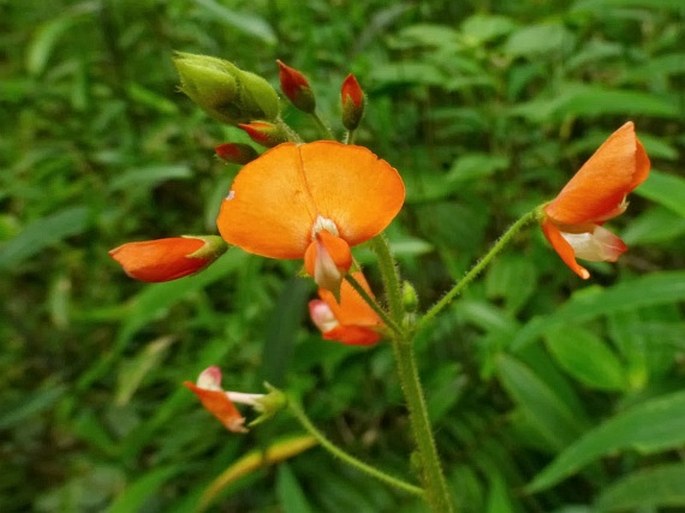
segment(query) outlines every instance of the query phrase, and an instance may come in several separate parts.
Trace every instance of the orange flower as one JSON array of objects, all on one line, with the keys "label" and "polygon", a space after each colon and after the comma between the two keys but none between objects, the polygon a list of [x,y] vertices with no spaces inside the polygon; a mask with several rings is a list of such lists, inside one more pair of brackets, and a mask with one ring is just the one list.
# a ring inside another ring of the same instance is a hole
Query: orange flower
[{"label": "orange flower", "polygon": [[183,383],[187,388],[194,392],[201,402],[204,408],[217,418],[229,431],[236,432],[246,432],[247,430],[244,426],[245,419],[236,408],[229,398],[228,393],[221,388],[221,372],[219,368],[215,366],[211,366],[203,371],[198,378],[197,383],[193,383],[187,380]]},{"label": "orange flower", "polygon": [[[378,342],[381,338],[382,323],[380,318],[347,281],[341,283],[340,294],[340,302],[336,301],[333,293],[325,289],[319,289],[320,300],[312,300],[309,304],[310,316],[312,320],[322,333],[324,339],[337,341],[352,345],[370,345]],[[366,280],[361,272],[351,274],[373,298],[373,296]]]},{"label": "orange flower", "polygon": [[198,272],[209,265],[226,251],[227,246],[219,236],[183,236],[122,244],[109,252],[110,256],[119,263],[130,277],[147,282],[161,282],[173,280]]},{"label": "orange flower", "polygon": [[565,263],[584,280],[591,274],[576,262],[576,258],[594,261],[615,261],[627,248],[621,239],[601,226],[605,221],[623,213],[627,207],[626,196],[649,176],[650,162],[642,145],[636,136],[633,122],[627,122],[610,136],[590,158],[554,199],[543,207],[542,231],[547,239]]},{"label": "orange flower", "polygon": [[224,240],[249,252],[271,258],[297,259],[306,257],[306,271],[318,280],[319,285],[334,290],[352,263],[350,248],[375,236],[385,229],[400,210],[405,196],[404,185],[396,169],[364,147],[343,144],[332,141],[318,141],[306,144],[285,143],[267,151],[255,160],[244,166],[235,179],[228,195],[222,204],[217,221],[219,231]]}]

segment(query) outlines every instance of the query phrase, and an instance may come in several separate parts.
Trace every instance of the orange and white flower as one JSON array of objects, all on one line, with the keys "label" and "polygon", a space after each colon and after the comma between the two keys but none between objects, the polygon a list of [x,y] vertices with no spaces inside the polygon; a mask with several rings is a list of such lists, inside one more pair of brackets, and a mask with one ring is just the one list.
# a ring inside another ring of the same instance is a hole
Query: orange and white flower
[{"label": "orange and white flower", "polygon": [[[348,282],[344,281],[341,285],[340,292],[340,301],[337,301],[333,293],[329,290],[322,288],[318,291],[321,299],[309,301],[310,318],[322,333],[324,339],[336,341],[351,345],[371,345],[379,341],[382,337],[383,324],[376,312],[369,306],[359,294]],[[356,272],[351,274],[372,297],[374,297],[362,272]]]},{"label": "orange and white flower", "polygon": [[387,227],[402,207],[405,196],[404,184],[398,173],[390,164],[363,147],[343,144],[333,141],[318,141],[306,144],[284,143],[268,151],[242,168],[236,177],[228,195],[222,204],[217,221],[219,231],[224,240],[249,252],[271,258],[298,259],[305,258],[305,270],[318,281],[319,285],[335,292],[352,263],[350,247],[364,242],[377,235]]},{"label": "orange and white flower", "polygon": [[616,261],[627,248],[621,239],[601,226],[604,222],[623,213],[627,207],[627,195],[648,178],[651,163],[635,133],[634,124],[628,121],[610,136],[581,168],[554,199],[542,208],[543,216],[541,227],[546,238],[565,263],[584,280],[591,275],[586,269],[577,263],[576,258],[592,261]]}]

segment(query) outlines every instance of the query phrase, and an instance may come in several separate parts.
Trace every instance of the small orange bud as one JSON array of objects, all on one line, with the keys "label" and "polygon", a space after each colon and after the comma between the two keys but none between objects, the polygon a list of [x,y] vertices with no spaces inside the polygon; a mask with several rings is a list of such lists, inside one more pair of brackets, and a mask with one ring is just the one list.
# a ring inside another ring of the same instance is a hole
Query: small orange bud
[{"label": "small orange bud", "polygon": [[302,73],[295,69],[286,65],[281,61],[277,59],[281,89],[286,96],[295,107],[300,110],[307,113],[314,113],[316,106],[316,101],[312,90],[307,79]]},{"label": "small orange bud", "polygon": [[218,157],[227,162],[242,165],[246,164],[255,159],[258,155],[257,151],[251,146],[247,144],[235,143],[224,143],[215,147],[215,152]]},{"label": "small orange bud", "polygon": [[349,74],[345,79],[341,88],[342,116],[343,124],[347,130],[355,130],[358,126],[364,114],[365,102],[365,96],[357,80],[353,74]]},{"label": "small orange bud", "polygon": [[122,266],[127,275],[135,279],[146,282],[161,282],[174,280],[197,272],[205,268],[226,251],[227,245],[219,236],[184,236],[145,241],[126,243],[110,251],[109,255]]},{"label": "small orange bud", "polygon": [[245,131],[253,141],[266,147],[272,147],[287,141],[287,135],[282,128],[272,123],[261,121],[255,121],[245,124],[239,124],[238,127]]}]

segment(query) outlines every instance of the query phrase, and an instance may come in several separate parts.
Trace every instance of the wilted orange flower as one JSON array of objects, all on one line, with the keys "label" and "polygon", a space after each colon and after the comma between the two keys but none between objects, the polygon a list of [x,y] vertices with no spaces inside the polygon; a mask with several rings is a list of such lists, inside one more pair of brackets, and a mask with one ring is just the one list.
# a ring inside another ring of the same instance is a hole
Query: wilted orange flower
[{"label": "wilted orange flower", "polygon": [[211,366],[203,371],[199,376],[196,384],[186,380],[183,384],[193,392],[200,400],[204,408],[217,418],[227,429],[233,432],[246,432],[247,430],[244,426],[245,419],[230,400],[227,393],[221,387],[221,372],[219,368],[215,366]]},{"label": "wilted orange flower", "polygon": [[[352,345],[370,345],[378,342],[381,338],[382,321],[373,309],[362,298],[347,281],[341,283],[339,303],[330,290],[319,289],[320,300],[312,300],[309,304],[310,317],[322,333],[324,339],[337,341]],[[351,274],[372,297],[374,297],[362,273],[356,272]]]},{"label": "wilted orange flower", "polygon": [[177,279],[197,272],[205,268],[226,251],[227,247],[223,240],[217,236],[183,236],[145,241],[127,243],[109,251],[110,256],[119,263],[130,277],[147,282],[162,282]]},{"label": "wilted orange flower", "polygon": [[587,279],[591,274],[576,262],[576,258],[594,261],[615,261],[627,248],[621,239],[601,226],[606,221],[625,212],[627,205],[626,196],[649,176],[650,162],[642,145],[635,135],[634,124],[628,121],[607,139],[560,192],[558,196],[543,207],[544,218],[542,222],[543,233],[564,262],[583,279]]},{"label": "wilted orange flower", "polygon": [[224,240],[249,252],[272,258],[298,259],[306,258],[306,271],[316,279],[319,286],[335,290],[352,263],[350,248],[375,236],[385,229],[400,210],[405,196],[404,185],[397,171],[366,148],[332,141],[318,141],[306,144],[284,143],[266,152],[242,168],[236,177],[228,195],[222,203],[217,222],[218,228]]}]

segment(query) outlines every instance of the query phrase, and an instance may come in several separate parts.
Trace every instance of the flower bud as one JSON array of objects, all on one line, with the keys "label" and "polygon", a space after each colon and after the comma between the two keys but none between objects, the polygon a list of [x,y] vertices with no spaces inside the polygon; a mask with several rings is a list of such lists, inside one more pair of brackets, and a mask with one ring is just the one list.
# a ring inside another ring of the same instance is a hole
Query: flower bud
[{"label": "flower bud", "polygon": [[403,307],[405,312],[410,313],[416,313],[418,306],[418,296],[415,289],[411,283],[407,281],[404,281],[402,287],[402,301]]},{"label": "flower bud", "polygon": [[234,125],[259,119],[272,120],[276,119],[280,111],[278,95],[272,86],[262,77],[240,69],[228,61],[214,57],[178,52],[174,59],[174,64],[179,74],[181,82],[181,91],[202,108],[207,114],[220,121]]},{"label": "flower bud", "polygon": [[359,125],[364,113],[365,103],[365,96],[357,80],[353,74],[349,74],[345,79],[341,88],[342,116],[343,124],[347,130],[355,130]]},{"label": "flower bud", "polygon": [[247,124],[239,124],[238,127],[245,131],[253,141],[266,147],[273,147],[287,141],[288,139],[286,132],[278,125],[264,121],[254,121]]},{"label": "flower bud", "polygon": [[247,144],[235,143],[224,143],[215,147],[215,152],[218,157],[227,162],[242,165],[246,164],[257,158],[258,154],[256,150],[251,146]]},{"label": "flower bud", "polygon": [[208,266],[224,253],[228,246],[219,236],[183,236],[177,237],[127,243],[109,251],[110,256],[122,266],[127,275],[135,279],[146,282],[161,282],[174,280],[200,271]]},{"label": "flower bud", "polygon": [[296,108],[307,113],[314,113],[316,106],[316,102],[314,94],[307,79],[302,73],[295,69],[286,65],[281,61],[277,59],[281,89],[285,95]]}]

